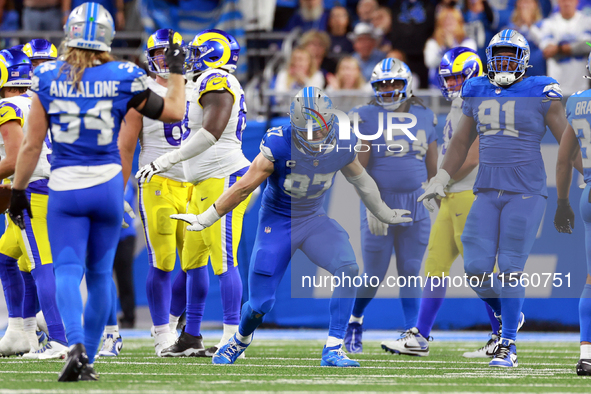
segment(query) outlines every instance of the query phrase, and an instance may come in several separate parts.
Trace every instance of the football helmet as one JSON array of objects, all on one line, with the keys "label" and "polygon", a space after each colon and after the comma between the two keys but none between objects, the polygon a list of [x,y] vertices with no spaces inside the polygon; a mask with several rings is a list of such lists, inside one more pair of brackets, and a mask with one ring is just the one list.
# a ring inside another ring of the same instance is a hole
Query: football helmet
[{"label": "football helmet", "polygon": [[[587,63],[586,68],[589,74],[591,74],[591,52],[588,57],[588,59]],[[589,76],[585,76],[585,78],[590,79],[591,79],[591,77]]]},{"label": "football helmet", "polygon": [[31,60],[56,60],[58,55],[57,48],[52,43],[45,39],[32,39],[29,43],[25,44],[22,50],[29,58]]},{"label": "football helmet", "polygon": [[[489,80],[496,85],[505,86],[510,85],[523,76],[524,76],[528,67],[530,56],[530,48],[528,43],[524,36],[515,30],[509,29],[505,29],[495,35],[491,40],[486,50],[488,75]],[[515,52],[512,56],[498,54],[503,49]],[[515,69],[512,69],[513,65],[515,65]]]},{"label": "football helmet", "polygon": [[[370,81],[372,87],[378,104],[388,110],[394,110],[400,107],[400,105],[412,96],[412,73],[408,66],[403,62],[394,58],[387,58],[379,62],[374,68]],[[395,81],[404,81],[404,86],[400,89],[395,89],[387,91],[381,91],[380,85],[394,82]]]},{"label": "football helmet", "polygon": [[33,70],[31,61],[23,52],[11,49],[5,49],[0,51],[0,61],[6,66],[7,72],[6,82],[4,83],[4,87],[27,87],[31,86],[32,70]]},{"label": "football helmet", "polygon": [[179,44],[181,48],[185,48],[185,44],[180,34],[169,29],[159,29],[149,37],[147,44],[147,49],[145,52],[146,60],[149,70],[163,78],[168,79],[169,75],[170,75],[168,67],[166,63],[164,54],[159,55],[155,55],[156,50],[168,48],[169,42],[169,32],[173,32],[173,42]]},{"label": "football helmet", "polygon": [[213,29],[205,30],[196,35],[192,41],[188,44],[186,62],[186,72],[188,77],[193,77],[211,68],[215,69],[220,68],[230,72],[235,71],[239,56],[240,47],[237,41],[229,34],[221,30]]},{"label": "football helmet", "polygon": [[[464,47],[456,47],[446,52],[441,60],[438,75],[439,84],[443,95],[447,100],[451,100],[460,96],[461,90],[461,86],[470,78],[483,75],[483,65],[477,53],[471,49]],[[449,86],[448,81],[450,77],[454,78],[455,82],[454,86]],[[464,79],[459,80],[460,77]]]},{"label": "football helmet", "polygon": [[16,45],[8,49],[12,49],[22,51],[24,46],[24,44],[18,44],[20,45]]},{"label": "football helmet", "polygon": [[92,2],[87,2],[75,8],[70,14],[64,27],[65,37],[65,45],[69,47],[108,52],[112,51],[110,47],[115,34],[115,27],[112,16],[102,5]]},{"label": "football helmet", "polygon": [[[290,106],[290,121],[293,132],[292,133],[293,138],[297,145],[301,147],[306,153],[314,155],[320,153],[319,148],[323,145],[330,144],[335,140],[336,136],[334,127],[335,121],[335,115],[325,111],[334,109],[332,101],[320,88],[314,87],[305,87],[297,93]],[[313,138],[309,141],[308,134],[311,130]]]}]

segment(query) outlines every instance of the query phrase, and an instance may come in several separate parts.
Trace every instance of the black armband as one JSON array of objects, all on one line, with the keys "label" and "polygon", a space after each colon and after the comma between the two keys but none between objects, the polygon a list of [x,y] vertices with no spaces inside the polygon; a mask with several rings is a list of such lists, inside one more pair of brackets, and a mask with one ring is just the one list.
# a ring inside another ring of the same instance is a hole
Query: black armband
[{"label": "black armband", "polygon": [[164,99],[160,96],[149,89],[148,89],[143,92],[133,97],[128,103],[128,108],[135,108],[141,104],[145,99],[145,103],[142,109],[137,111],[141,114],[152,119],[158,119],[161,115],[163,111],[164,107]]}]

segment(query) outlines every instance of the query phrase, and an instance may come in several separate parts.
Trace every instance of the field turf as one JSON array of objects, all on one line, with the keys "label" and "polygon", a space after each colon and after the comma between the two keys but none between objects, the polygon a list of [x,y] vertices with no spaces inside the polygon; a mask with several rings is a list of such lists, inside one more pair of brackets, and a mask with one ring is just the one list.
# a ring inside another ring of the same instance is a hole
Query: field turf
[{"label": "field turf", "polygon": [[[519,367],[511,370],[489,368],[485,359],[465,359],[460,356],[464,351],[473,350],[482,345],[483,341],[436,341],[431,343],[431,355],[425,358],[398,356],[383,352],[376,340],[364,341],[365,354],[351,356],[361,362],[361,368],[328,368],[319,366],[323,341],[303,336],[304,339],[265,339],[264,335],[254,341],[247,351],[247,358],[229,366],[211,365],[211,359],[199,358],[159,358],[155,356],[151,339],[125,339],[122,354],[115,358],[99,358],[94,367],[100,374],[100,382],[57,383],[57,375],[63,364],[63,360],[47,361],[29,361],[16,357],[0,359],[0,394],[19,392],[50,394],[59,392],[100,394],[113,392],[146,394],[151,393],[215,391],[220,392],[239,391],[274,392],[281,391],[316,392],[320,391],[359,392],[385,391],[390,392],[458,392],[545,393],[566,392],[581,393],[590,391],[591,382],[589,378],[576,376],[574,368],[578,358],[578,343],[574,341],[525,341],[518,344]],[[211,346],[217,336],[205,343]]]}]

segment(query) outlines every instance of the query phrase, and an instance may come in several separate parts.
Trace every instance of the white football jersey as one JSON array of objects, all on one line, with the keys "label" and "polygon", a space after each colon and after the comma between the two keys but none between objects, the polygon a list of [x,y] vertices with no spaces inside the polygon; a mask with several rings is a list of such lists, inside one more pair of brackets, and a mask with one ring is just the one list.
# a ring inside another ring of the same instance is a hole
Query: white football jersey
[{"label": "white football jersey", "polygon": [[244,100],[244,93],[238,80],[231,74],[220,69],[210,69],[201,74],[196,81],[189,106],[187,128],[183,135],[183,143],[193,136],[202,126],[203,116],[203,110],[199,102],[201,96],[207,92],[227,90],[235,97],[231,115],[227,125],[220,138],[215,144],[199,155],[183,162],[184,173],[187,180],[195,184],[209,178],[224,178],[245,167],[250,166],[250,162],[242,153],[242,134],[246,124],[246,106]]},{"label": "white football jersey", "polygon": [[[17,96],[5,99],[0,99],[0,125],[12,120],[16,120],[20,122],[24,136],[27,131],[27,120],[32,101],[28,94]],[[47,135],[37,165],[30,179],[30,182],[49,178],[50,174],[50,166],[49,161],[51,153],[49,135]],[[6,158],[6,152],[4,142],[0,134],[0,159],[3,160]],[[13,180],[14,174],[7,179]]]},{"label": "white football jersey", "polygon": [[[449,147],[450,141],[455,130],[457,129],[459,121],[462,115],[462,106],[463,98],[457,98],[452,101],[452,106],[450,111],[446,118],[446,121],[443,132],[444,142],[442,145],[439,157],[438,169],[440,167],[446,152]],[[474,184],[478,171],[478,166],[476,166],[468,175],[461,180],[452,184],[447,190],[452,193],[460,192],[473,189]]]},{"label": "white football jersey", "polygon": [[[139,137],[141,149],[139,156],[139,168],[150,163],[159,157],[169,152],[180,148],[183,135],[183,121],[170,124],[143,116],[143,128]],[[178,163],[169,170],[158,175],[180,182],[185,182],[182,163]],[[154,79],[148,78],[148,87],[160,96],[165,97],[167,92],[167,88],[159,84]],[[186,85],[185,89],[187,101],[189,99],[193,89],[193,83],[189,81]]]}]

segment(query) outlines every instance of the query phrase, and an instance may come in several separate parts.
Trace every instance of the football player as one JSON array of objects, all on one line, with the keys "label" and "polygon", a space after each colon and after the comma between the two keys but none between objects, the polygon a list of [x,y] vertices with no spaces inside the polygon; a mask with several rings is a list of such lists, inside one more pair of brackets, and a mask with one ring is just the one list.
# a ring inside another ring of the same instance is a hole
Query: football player
[{"label": "football player", "polygon": [[[48,62],[35,69],[31,89],[37,94],[33,96],[28,128],[17,161],[9,213],[12,220],[23,230],[31,231],[27,221],[31,214],[29,199],[25,191],[41,151],[49,127],[52,134],[53,149],[51,161],[47,222],[52,255],[54,259],[58,306],[65,325],[70,350],[68,358],[59,376],[58,381],[98,380],[98,375],[92,366],[111,306],[112,273],[113,261],[119,238],[124,209],[124,185],[117,142],[121,121],[130,108],[135,108],[142,114],[168,122],[177,122],[183,118],[185,102],[183,70],[184,54],[179,45],[171,42],[165,57],[170,70],[169,89],[164,99],[148,89],[145,72],[132,63],[114,61],[109,53],[114,33],[114,25],[112,17],[101,4],[85,3],[72,10],[65,27],[65,52],[63,60]],[[88,296],[84,314],[84,329],[82,325],[83,305],[79,285],[85,272]]]},{"label": "football player", "polygon": [[[462,166],[475,139],[479,135],[479,168],[473,189],[475,199],[468,215],[461,239],[464,249],[464,267],[470,285],[502,321],[501,337],[490,365],[494,367],[514,367],[518,366],[515,342],[517,330],[522,319],[521,310],[526,291],[520,278],[544,213],[547,195],[545,170],[540,150],[540,143],[547,125],[558,142],[567,124],[561,103],[562,95],[559,84],[551,77],[539,76],[525,78],[530,52],[528,41],[515,30],[506,29],[495,35],[486,49],[488,76],[470,78],[462,87],[463,112],[437,175],[429,183],[425,192],[419,199],[432,209],[432,200],[435,196],[445,197],[444,189]],[[498,254],[499,277],[493,272]]]},{"label": "football player", "polygon": [[[275,302],[275,292],[296,249],[302,250],[314,264],[343,279],[343,285],[335,287],[330,303],[331,314],[328,338],[322,353],[321,366],[358,367],[359,363],[348,358],[341,348],[357,290],[350,282],[358,273],[358,266],[346,232],[337,222],[327,217],[323,207],[325,193],[331,186],[337,171],[341,171],[348,181],[353,184],[368,209],[380,220],[390,224],[410,222],[409,211],[392,209],[383,202],[376,184],[360,164],[355,152],[355,139],[341,142],[335,131],[336,117],[326,111],[333,108],[331,100],[317,87],[305,87],[296,96],[290,107],[290,125],[269,129],[262,141],[259,154],[244,177],[220,196],[212,206],[200,215],[184,214],[171,216],[191,223],[187,231],[202,231],[220,221],[225,221],[234,209],[245,201],[252,191],[268,178],[259,215],[259,223],[249,269],[249,301],[243,305],[239,328],[235,335],[217,351],[212,360],[213,364],[233,364],[251,343],[253,332],[262,323],[264,315],[270,312]],[[320,114],[324,121],[311,126],[312,138],[308,139],[308,120],[317,119]]]},{"label": "football player", "polygon": [[29,43],[25,44],[22,50],[30,59],[34,69],[39,65],[45,62],[55,60],[57,59],[57,55],[58,53],[56,47],[52,43],[45,39],[32,39]]},{"label": "football player", "polygon": [[[44,143],[41,154],[32,175],[31,180],[25,192],[31,203],[33,217],[26,217],[27,229],[21,231],[11,219],[7,220],[7,228],[0,241],[0,265],[13,266],[17,259],[24,281],[25,293],[21,299],[8,298],[12,311],[22,305],[23,328],[27,336],[30,349],[25,358],[38,359],[63,358],[68,350],[63,323],[56,304],[56,288],[53,263],[48,237],[46,216],[47,212],[49,165],[48,159],[51,152]],[[9,73],[8,80],[0,91],[0,137],[0,179],[13,179],[15,164],[22,140],[28,129],[28,122],[27,118],[31,104],[31,97],[26,93],[31,84],[32,64],[26,55],[20,51],[10,49],[0,51],[0,61],[5,62]],[[45,317],[49,334],[49,340],[43,348],[39,349],[39,343],[36,333],[36,293],[37,292],[40,305]],[[11,340],[11,335],[6,335],[0,343],[0,352],[8,356],[16,350],[21,350],[21,340]]]},{"label": "football player", "polygon": [[[361,241],[364,266],[364,273],[371,277],[375,276],[382,282],[388,269],[394,249],[398,275],[405,278],[418,276],[430,231],[430,219],[427,209],[415,200],[423,193],[422,185],[437,173],[437,137],[435,128],[437,121],[434,113],[412,94],[412,73],[408,66],[398,59],[388,58],[379,62],[374,68],[370,82],[374,90],[376,100],[368,105],[353,109],[359,116],[359,131],[365,135],[375,135],[380,125],[386,124],[389,112],[410,113],[416,117],[417,124],[407,129],[415,139],[411,138],[401,130],[395,129],[391,137],[384,133],[375,141],[359,141],[363,148],[359,155],[359,161],[378,185],[383,199],[388,206],[402,208],[411,212],[412,222],[389,226],[379,220],[361,203]],[[376,294],[379,285],[359,288],[345,338],[345,348],[352,353],[362,353],[362,327],[364,310]],[[408,330],[416,326],[421,288],[419,284],[410,284],[410,279],[408,285],[400,287],[400,298],[404,315],[405,338],[412,334]],[[399,341],[384,341],[381,347],[394,353]],[[429,351],[425,343],[411,349],[419,355]]]},{"label": "football player", "polygon": [[[569,194],[572,177],[572,168],[575,163],[582,165],[585,184],[585,188],[581,196],[579,207],[585,228],[587,263],[588,276],[579,303],[580,337],[580,358],[576,366],[576,373],[581,376],[591,376],[591,192],[591,116],[587,108],[591,108],[591,89],[575,93],[567,100],[566,113],[569,124],[562,137],[558,154],[556,171],[557,191],[558,200],[554,223],[558,232],[571,234],[574,227],[574,213],[569,202]],[[587,69],[591,74],[591,53],[588,59]],[[582,153],[582,160],[577,157]]]},{"label": "football player", "polygon": [[[153,331],[156,355],[160,356],[162,350],[174,344],[177,338],[176,331],[169,328],[169,313],[172,304],[180,303],[184,309],[186,301],[183,291],[180,295],[172,293],[171,282],[171,272],[174,268],[177,252],[182,256],[184,232],[185,224],[170,221],[169,216],[174,213],[185,213],[192,184],[185,181],[182,164],[179,163],[151,178],[149,182],[139,181],[139,210],[144,229],[144,233],[148,252],[149,266],[146,288],[149,308],[153,323]],[[135,110],[130,110],[125,119],[119,144],[122,154],[125,175],[129,176],[132,161],[139,136],[140,145],[139,166],[144,167],[165,153],[177,151],[180,147],[183,133],[182,122],[167,123],[144,116]],[[149,70],[155,74],[155,79],[148,79],[148,87],[163,98],[166,94],[170,72],[163,52],[168,46],[168,37],[171,33],[175,43],[184,47],[184,43],[180,34],[168,29],[160,29],[149,37],[145,53]],[[193,85],[192,80],[186,84],[186,98],[190,97]]]},{"label": "football player", "polygon": [[[186,78],[195,80],[195,87],[189,104],[186,127],[180,149],[167,153],[140,169],[137,175],[142,183],[148,183],[153,175],[168,170],[181,160],[186,180],[194,185],[188,210],[191,214],[199,214],[207,211],[218,197],[244,175],[250,164],[241,151],[242,134],[246,125],[246,109],[243,91],[239,82],[231,73],[236,69],[240,48],[234,37],[220,30],[201,31],[189,44],[186,65]],[[205,349],[203,345],[200,329],[209,285],[208,260],[211,260],[213,270],[220,280],[224,330],[221,343],[225,343],[236,331],[239,323],[242,292],[242,284],[238,269],[237,251],[241,235],[243,218],[249,197],[224,220],[202,232],[189,232],[185,234],[185,244],[190,246],[183,249],[181,261],[183,270],[187,272],[187,284],[186,327],[174,345],[162,351],[162,356],[198,356],[211,357],[221,344]]]}]

